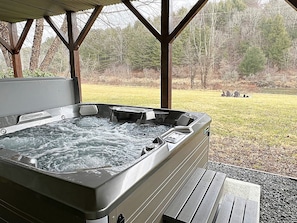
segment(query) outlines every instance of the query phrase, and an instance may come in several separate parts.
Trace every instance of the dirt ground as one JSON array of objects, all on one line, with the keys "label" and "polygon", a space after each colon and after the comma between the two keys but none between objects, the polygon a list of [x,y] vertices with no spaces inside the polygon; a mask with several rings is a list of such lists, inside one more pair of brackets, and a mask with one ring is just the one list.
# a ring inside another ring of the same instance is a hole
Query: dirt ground
[{"label": "dirt ground", "polygon": [[297,158],[296,156],[297,152],[297,148],[281,148],[259,145],[255,142],[245,141],[240,140],[236,138],[229,138],[212,135],[210,138],[209,160],[212,161],[224,163],[268,172],[292,177],[297,178]]}]

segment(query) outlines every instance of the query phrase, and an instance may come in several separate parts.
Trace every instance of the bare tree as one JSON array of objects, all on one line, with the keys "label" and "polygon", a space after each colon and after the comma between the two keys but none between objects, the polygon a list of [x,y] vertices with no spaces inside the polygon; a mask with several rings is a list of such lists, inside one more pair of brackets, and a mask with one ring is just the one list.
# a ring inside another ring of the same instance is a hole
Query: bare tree
[{"label": "bare tree", "polygon": [[[1,38],[7,42],[9,42],[9,36],[8,27],[6,22],[0,21],[0,38]],[[12,59],[11,55],[7,49],[3,46],[2,45],[1,43],[0,46],[0,47],[4,57],[7,67],[8,67],[12,68],[13,64],[12,66]]]},{"label": "bare tree", "polygon": [[[40,70],[45,71],[49,66],[51,62],[52,61],[55,54],[58,50],[62,42],[58,36],[56,36],[46,54],[39,67]],[[67,28],[67,22],[66,15],[63,21],[63,25],[62,23],[61,30],[64,32],[66,32]]]},{"label": "bare tree", "polygon": [[211,17],[209,18],[210,22],[207,23],[206,13],[200,13],[202,14],[198,17],[197,25],[196,23],[195,26],[197,30],[198,28],[198,32],[194,32],[195,37],[193,37],[193,44],[195,55],[197,58],[197,65],[200,75],[200,79],[202,88],[207,88],[207,79],[209,75],[209,73],[213,70],[214,66],[214,57],[216,48],[214,45],[215,34],[216,18],[215,13],[207,13]]},{"label": "bare tree", "polygon": [[44,19],[42,18],[36,20],[35,30],[33,42],[32,48],[32,52],[31,54],[29,70],[32,71],[37,69],[38,67],[40,53],[40,49],[42,41],[42,37],[44,28]]}]

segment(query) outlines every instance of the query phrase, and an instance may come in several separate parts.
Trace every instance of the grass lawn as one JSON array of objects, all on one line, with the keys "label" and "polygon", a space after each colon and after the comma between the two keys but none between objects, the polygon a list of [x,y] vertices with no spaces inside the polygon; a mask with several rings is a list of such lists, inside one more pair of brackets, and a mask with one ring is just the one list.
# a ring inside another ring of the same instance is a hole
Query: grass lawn
[{"label": "grass lawn", "polygon": [[[172,103],[172,109],[203,112],[209,114],[212,118],[211,130],[212,129],[210,156],[213,160],[287,175],[294,175],[296,178],[297,160],[297,95],[263,94],[254,93],[248,98],[221,97],[219,91],[189,90],[173,90]],[[154,107],[160,108],[160,89],[154,88],[119,86],[95,85],[83,84],[82,88],[83,102],[94,102]]]}]

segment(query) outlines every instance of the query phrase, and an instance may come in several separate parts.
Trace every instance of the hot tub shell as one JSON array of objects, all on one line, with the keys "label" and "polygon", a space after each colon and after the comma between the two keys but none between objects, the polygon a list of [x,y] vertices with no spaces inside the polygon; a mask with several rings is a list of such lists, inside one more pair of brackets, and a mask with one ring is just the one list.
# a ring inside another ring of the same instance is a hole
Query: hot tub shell
[{"label": "hot tub shell", "polygon": [[127,222],[162,222],[162,214],[171,201],[197,167],[205,167],[208,160],[209,137],[211,120],[209,116],[203,113],[195,113],[163,109],[143,108],[128,106],[101,104],[74,104],[60,107],[46,109],[30,113],[9,115],[0,117],[1,123],[0,127],[2,135],[22,129],[68,118],[78,117],[85,112],[80,112],[80,107],[89,106],[98,108],[98,117],[109,117],[114,121],[131,121],[135,122],[172,125],[171,129],[158,137],[149,145],[144,148],[142,156],[134,163],[116,174],[111,174],[109,169],[103,168],[57,173],[45,171],[37,168],[30,164],[15,158],[18,154],[12,154],[0,148],[0,219],[10,222],[83,222],[108,223]]}]

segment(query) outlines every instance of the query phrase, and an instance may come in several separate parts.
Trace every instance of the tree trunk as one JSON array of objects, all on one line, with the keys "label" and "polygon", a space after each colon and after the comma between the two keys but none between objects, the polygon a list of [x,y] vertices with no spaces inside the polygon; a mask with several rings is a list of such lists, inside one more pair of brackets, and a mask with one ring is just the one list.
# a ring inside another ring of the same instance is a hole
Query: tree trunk
[{"label": "tree trunk", "polygon": [[196,70],[196,68],[194,64],[190,64],[190,88],[193,89],[195,84]]},{"label": "tree trunk", "polygon": [[[9,36],[8,27],[6,22],[0,21],[0,37],[8,43],[10,42],[9,40]],[[0,43],[0,47],[4,57],[7,67],[11,68],[13,67],[12,62],[12,57],[8,50],[1,44]]]},{"label": "tree trunk", "polygon": [[[53,42],[47,52],[43,60],[40,65],[39,69],[42,71],[45,71],[48,67],[53,59],[53,58],[55,54],[58,50],[59,47],[61,43],[60,37],[56,36]],[[64,32],[66,32],[67,28],[67,22],[66,15],[63,21],[63,25],[62,23],[61,30]]]},{"label": "tree trunk", "polygon": [[44,21],[44,19],[42,18],[36,20],[35,32],[33,41],[32,50],[30,61],[30,63],[29,70],[32,71],[36,70],[38,67],[40,53],[40,49],[41,45],[43,32],[44,26],[43,27]]},{"label": "tree trunk", "polygon": [[205,70],[203,75],[203,79],[202,84],[203,82],[203,88],[206,89],[207,87],[207,78],[209,71],[209,67],[207,67],[211,65],[206,65]]}]

